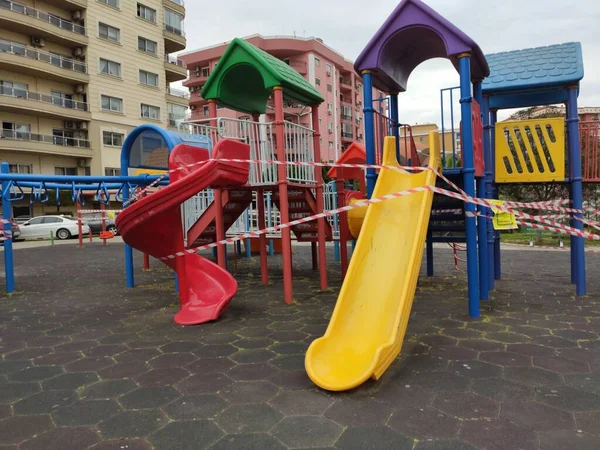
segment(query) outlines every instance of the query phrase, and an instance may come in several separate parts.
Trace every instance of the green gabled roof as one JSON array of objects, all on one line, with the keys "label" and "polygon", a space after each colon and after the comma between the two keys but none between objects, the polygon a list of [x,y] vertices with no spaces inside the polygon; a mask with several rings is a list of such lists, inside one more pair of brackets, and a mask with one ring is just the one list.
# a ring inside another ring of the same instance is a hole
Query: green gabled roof
[{"label": "green gabled roof", "polygon": [[265,112],[268,99],[274,87],[279,86],[283,87],[284,97],[289,100],[306,105],[323,103],[324,99],[318,91],[300,74],[284,62],[240,38],[235,38],[230,44],[219,61],[218,65],[209,77],[200,94],[204,99],[217,101],[222,105],[235,110],[252,114]]}]

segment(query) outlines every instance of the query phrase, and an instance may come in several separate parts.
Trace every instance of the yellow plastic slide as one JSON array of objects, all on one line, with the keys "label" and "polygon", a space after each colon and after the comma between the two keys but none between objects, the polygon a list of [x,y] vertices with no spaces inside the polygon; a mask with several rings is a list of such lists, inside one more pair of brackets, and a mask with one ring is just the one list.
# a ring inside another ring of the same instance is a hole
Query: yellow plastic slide
[{"label": "yellow plastic slide", "polygon": [[[306,354],[305,365],[308,374],[312,381],[323,389],[338,391],[348,390],[358,386],[370,378],[379,379],[399,353],[407,326],[419,274],[433,198],[433,192],[421,192],[369,206],[351,262],[325,335],[312,342]],[[436,176],[431,170],[418,173],[401,172],[390,169],[382,169],[373,193],[373,197],[401,191],[424,185],[434,185]],[[434,132],[429,134],[430,153],[430,167],[440,168],[440,155],[438,135]],[[384,144],[384,164],[399,166],[395,154],[395,138],[386,136]]]}]

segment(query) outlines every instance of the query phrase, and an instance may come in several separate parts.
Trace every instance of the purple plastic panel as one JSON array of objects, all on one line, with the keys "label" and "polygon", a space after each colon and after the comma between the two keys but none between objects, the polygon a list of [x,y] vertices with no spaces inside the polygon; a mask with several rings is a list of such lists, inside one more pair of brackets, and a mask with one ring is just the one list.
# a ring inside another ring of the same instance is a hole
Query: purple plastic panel
[{"label": "purple plastic panel", "polygon": [[373,85],[379,89],[386,91],[405,91],[408,78],[413,70],[421,63],[431,58],[447,57],[458,70],[458,55],[469,51],[472,55],[472,78],[483,79],[489,75],[489,69],[485,58],[479,46],[463,32],[420,0],[403,0],[380,28],[359,56],[354,67],[359,73],[363,70],[371,70],[373,74]]}]

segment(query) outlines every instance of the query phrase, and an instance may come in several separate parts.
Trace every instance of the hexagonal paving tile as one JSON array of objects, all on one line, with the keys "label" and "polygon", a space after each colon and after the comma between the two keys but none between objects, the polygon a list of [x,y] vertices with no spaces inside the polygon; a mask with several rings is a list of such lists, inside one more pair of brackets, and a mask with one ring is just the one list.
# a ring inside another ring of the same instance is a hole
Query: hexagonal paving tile
[{"label": "hexagonal paving tile", "polygon": [[0,385],[0,403],[11,403],[16,401],[27,397],[40,391],[39,383],[35,382],[21,383],[10,383],[2,382]]},{"label": "hexagonal paving tile", "polygon": [[479,357],[480,360],[493,364],[501,366],[523,366],[527,367],[532,365],[532,358],[528,356],[516,353],[499,351],[495,352],[482,352]]},{"label": "hexagonal paving tile", "polygon": [[264,337],[257,337],[253,338],[243,338],[236,341],[232,344],[239,349],[263,349],[268,347],[274,343],[272,339]]},{"label": "hexagonal paving tile", "polygon": [[456,391],[465,392],[469,390],[469,379],[452,373],[439,371],[441,372],[428,372],[416,374],[412,381],[415,384],[424,388],[436,391]]},{"label": "hexagonal paving tile", "polygon": [[97,432],[91,429],[81,428],[55,428],[36,436],[32,439],[25,442],[20,445],[20,449],[25,450],[70,449],[85,449],[100,441],[100,437]]},{"label": "hexagonal paving tile", "polygon": [[0,444],[16,444],[21,442],[45,431],[53,427],[53,425],[49,415],[40,415],[36,416],[14,416],[0,421]]},{"label": "hexagonal paving tile", "polygon": [[474,379],[472,382],[471,389],[476,393],[482,396],[491,398],[498,401],[517,400],[526,400],[533,399],[533,387],[513,381],[498,378],[496,379]]},{"label": "hexagonal paving tile", "polygon": [[64,370],[59,366],[33,366],[14,373],[8,376],[8,379],[12,381],[27,382],[41,381],[52,378],[64,372]]},{"label": "hexagonal paving tile", "polygon": [[66,373],[45,381],[41,384],[44,390],[74,390],[93,383],[99,379],[98,375],[93,372],[83,372],[79,373]]},{"label": "hexagonal paving tile", "polygon": [[278,392],[278,387],[272,383],[267,381],[251,381],[249,382],[236,382],[225,387],[219,392],[221,396],[233,404],[241,404],[267,402],[275,396]]},{"label": "hexagonal paving tile", "polygon": [[600,436],[600,411],[591,411],[589,412],[582,412],[574,414],[576,422],[576,428],[584,432],[595,435]]},{"label": "hexagonal paving tile", "polygon": [[434,438],[439,439],[455,437],[458,430],[459,420],[449,416],[436,409],[430,407],[410,408],[402,408],[393,413],[388,422],[388,426],[394,430],[404,435],[413,438]]},{"label": "hexagonal paving tile", "polygon": [[321,415],[336,401],[322,391],[314,390],[294,390],[281,392],[274,398],[269,403],[275,408],[286,416],[299,415]]},{"label": "hexagonal paving tile", "polygon": [[536,400],[554,407],[574,412],[600,410],[600,395],[595,394],[568,386],[543,386],[536,389]]},{"label": "hexagonal paving tile", "polygon": [[370,398],[362,399],[357,399],[350,397],[341,398],[325,412],[325,416],[333,420],[340,425],[352,427],[374,427],[386,424],[392,413],[393,409],[383,402],[375,401]]},{"label": "hexagonal paving tile", "polygon": [[590,373],[590,367],[587,362],[577,361],[559,356],[541,356],[533,358],[533,366],[544,368],[544,369],[563,374],[580,373]]},{"label": "hexagonal paving tile", "polygon": [[198,359],[190,353],[172,353],[170,354],[162,355],[152,359],[148,361],[148,364],[155,369],[164,368],[182,367]]},{"label": "hexagonal paving tile", "polygon": [[308,376],[305,370],[287,370],[283,371],[278,371],[274,376],[269,379],[272,383],[284,389],[309,389],[315,386]]},{"label": "hexagonal paving tile", "polygon": [[536,402],[528,402],[515,401],[511,402],[503,402],[500,416],[505,419],[531,429],[538,431],[565,430],[573,430],[575,424],[573,414]]},{"label": "hexagonal paving tile", "polygon": [[213,417],[227,408],[229,403],[216,394],[201,394],[199,395],[186,395],[163,407],[166,414],[173,420],[187,420],[208,419]]},{"label": "hexagonal paving tile", "polygon": [[471,393],[441,392],[436,395],[433,405],[436,408],[450,415],[464,420],[468,420],[497,417],[499,412],[500,404],[494,400]]},{"label": "hexagonal paving tile", "polygon": [[212,422],[205,420],[197,420],[195,421],[172,422],[151,435],[149,439],[153,445],[155,450],[195,450],[206,449],[216,442],[223,436],[223,432]]},{"label": "hexagonal paving tile", "polygon": [[283,418],[283,415],[270,406],[265,404],[249,404],[247,405],[235,405],[222,412],[215,417],[215,421],[226,433],[237,434],[242,433],[267,432]]},{"label": "hexagonal paving tile", "polygon": [[90,372],[100,370],[115,364],[115,362],[113,358],[105,356],[91,356],[82,358],[65,365],[65,370],[68,372]]},{"label": "hexagonal paving tile", "polygon": [[532,386],[554,385],[562,382],[561,376],[559,374],[543,369],[535,367],[507,367],[504,372],[505,378]]},{"label": "hexagonal paving tile", "polygon": [[100,381],[85,388],[80,392],[80,397],[84,399],[105,399],[116,398],[138,387],[138,385],[132,379],[121,379],[117,380],[110,380]]},{"label": "hexagonal paving tile", "polygon": [[109,440],[101,442],[92,447],[93,450],[153,450],[151,446],[147,440],[143,439],[118,439],[116,440]]},{"label": "hexagonal paving tile", "polygon": [[155,387],[144,387],[138,388],[120,397],[118,402],[126,409],[137,409],[156,408],[169,403],[177,398],[181,395],[173,386],[157,386]]},{"label": "hexagonal paving tile", "polygon": [[282,370],[286,371],[295,370],[300,370],[304,369],[304,354],[300,354],[296,355],[292,355],[278,356],[272,359],[269,363],[275,367]]},{"label": "hexagonal paving tile", "polygon": [[232,379],[221,373],[208,373],[210,374],[193,375],[176,384],[177,389],[184,394],[198,394],[218,392],[226,388],[233,383]]},{"label": "hexagonal paving tile", "polygon": [[227,372],[228,376],[237,381],[249,381],[266,380],[279,372],[277,369],[265,363],[257,363],[255,364],[241,364],[234,367]]},{"label": "hexagonal paving tile", "polygon": [[463,441],[459,440],[434,440],[432,441],[422,441],[418,442],[414,448],[414,450],[477,450],[477,448]]},{"label": "hexagonal paving tile", "polygon": [[56,391],[43,391],[26,398],[13,405],[13,410],[16,415],[35,415],[46,414],[61,407],[69,404],[77,400],[77,396],[74,391],[58,390]]},{"label": "hexagonal paving tile", "polygon": [[523,449],[536,449],[536,434],[532,431],[502,419],[493,419],[489,421],[464,421],[461,425],[459,433],[459,438],[467,442],[476,446],[492,450],[501,450],[522,448]]},{"label": "hexagonal paving tile", "polygon": [[257,363],[264,362],[268,361],[276,356],[274,352],[264,349],[244,349],[236,352],[229,356],[230,359],[238,363]]},{"label": "hexagonal paving tile", "polygon": [[190,353],[200,348],[203,344],[197,342],[183,341],[177,341],[161,346],[160,349],[164,354],[172,353]]},{"label": "hexagonal paving tile", "polygon": [[23,360],[16,360],[12,361],[8,360],[0,360],[0,375],[5,375],[20,371],[26,368],[31,366],[31,362]]},{"label": "hexagonal paving tile", "polygon": [[183,368],[176,367],[172,368],[153,369],[144,373],[134,380],[141,386],[147,387],[156,386],[165,386],[174,384],[188,377],[189,375],[189,371]]},{"label": "hexagonal paving tile", "polygon": [[226,435],[209,449],[214,450],[242,450],[246,449],[275,450],[285,450],[288,448],[266,433],[250,433],[248,434]]},{"label": "hexagonal paving tile", "polygon": [[413,440],[402,435],[384,426],[375,426],[371,427],[359,427],[346,429],[337,442],[337,448],[353,450],[352,449],[360,450],[369,448],[376,449],[384,449],[409,450],[413,448]]},{"label": "hexagonal paving tile", "polygon": [[68,426],[79,426],[94,425],[115,415],[121,411],[121,408],[115,400],[83,400],[68,405],[57,408],[52,414],[53,419],[57,426],[61,427]]},{"label": "hexagonal paving tile", "polygon": [[142,410],[138,411],[124,411],[99,424],[98,428],[104,439],[145,437],[149,435],[166,424],[168,420],[159,410]]},{"label": "hexagonal paving tile", "polygon": [[149,368],[145,362],[141,362],[126,362],[118,363],[98,371],[98,373],[102,379],[112,379],[133,378],[138,377],[147,372],[148,372]]},{"label": "hexagonal paving tile", "polygon": [[503,368],[497,365],[488,363],[481,361],[453,361],[448,367],[446,371],[469,378],[490,378],[501,377],[503,372]]},{"label": "hexagonal paving tile", "polygon": [[589,450],[598,450],[598,437],[590,434],[573,431],[552,431],[548,432],[540,433],[540,447],[545,450],[559,450],[566,449]]},{"label": "hexagonal paving tile", "polygon": [[292,448],[311,447],[321,447],[332,446],[338,439],[342,433],[343,429],[341,426],[326,418],[309,416],[285,417],[271,432],[272,435],[284,444]]},{"label": "hexagonal paving tile", "polygon": [[219,372],[225,373],[237,364],[228,358],[218,358],[214,359],[201,359],[189,364],[184,368],[193,374],[206,374],[210,373]]}]

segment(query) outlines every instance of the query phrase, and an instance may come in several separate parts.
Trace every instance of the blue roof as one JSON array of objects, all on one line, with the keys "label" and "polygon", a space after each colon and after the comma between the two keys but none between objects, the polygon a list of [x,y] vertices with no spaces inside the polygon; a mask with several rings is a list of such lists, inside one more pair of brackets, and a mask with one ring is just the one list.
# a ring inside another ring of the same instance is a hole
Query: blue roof
[{"label": "blue roof", "polygon": [[573,42],[555,45],[486,55],[490,71],[490,76],[484,80],[482,85],[484,93],[492,93],[510,91],[534,90],[569,86],[577,83],[584,77],[582,50],[580,42]]}]

